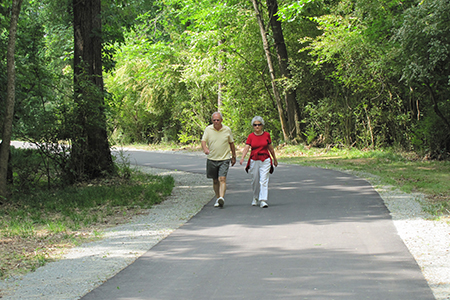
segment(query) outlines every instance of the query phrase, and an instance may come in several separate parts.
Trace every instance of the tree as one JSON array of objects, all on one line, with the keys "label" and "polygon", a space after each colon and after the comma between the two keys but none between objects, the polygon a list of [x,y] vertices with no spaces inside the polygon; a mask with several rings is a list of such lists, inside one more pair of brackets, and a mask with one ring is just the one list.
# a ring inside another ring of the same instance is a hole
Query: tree
[{"label": "tree", "polygon": [[[407,146],[405,142],[409,135],[408,128],[409,114],[404,103],[404,85],[399,82],[398,69],[395,55],[397,51],[392,42],[392,32],[399,22],[405,5],[410,5],[402,1],[347,1],[331,2],[317,0],[312,2],[308,1],[299,1],[296,5],[282,11],[290,22],[301,19],[314,20],[314,25],[321,33],[299,37],[304,46],[301,52],[308,55],[306,62],[312,69],[313,78],[309,75],[305,76],[301,59],[293,70],[295,80],[302,86],[298,87],[303,98],[305,94],[305,85],[316,93],[302,109],[308,140],[312,140],[317,136],[316,145],[342,143],[349,146],[368,147],[399,145]],[[320,83],[316,81],[311,82],[315,78],[320,79]]]},{"label": "tree", "polygon": [[12,136],[12,125],[14,113],[15,97],[15,59],[14,59],[16,39],[18,20],[22,3],[22,0],[13,0],[12,6],[7,55],[7,90],[6,107],[3,125],[2,142],[0,146],[0,197],[7,197],[7,172],[11,138]]},{"label": "tree", "polygon": [[[429,147],[433,149],[432,152],[439,153],[450,151],[450,102],[449,98],[450,88],[449,76],[450,68],[450,2],[445,0],[427,0],[405,11],[404,22],[397,32],[396,39],[400,44],[400,51],[403,62],[402,78],[422,100],[423,113],[423,117],[428,120],[427,125],[429,131],[422,135]],[[433,111],[436,117],[431,117]],[[422,92],[425,96],[420,96]]]},{"label": "tree", "polygon": [[102,56],[102,31],[101,8],[101,0],[73,0],[74,38],[74,94],[76,106],[75,113],[75,124],[72,151],[72,167],[75,171],[74,175],[80,179],[85,177],[93,179],[114,171],[110,148],[107,136],[105,114]]},{"label": "tree", "polygon": [[264,25],[262,16],[259,8],[259,4],[258,0],[252,0],[253,5],[258,23],[262,39],[264,51],[265,53],[271,79],[272,84],[272,88],[276,102],[280,121],[281,122],[283,135],[285,141],[290,141],[289,134],[289,129],[287,126],[280,94],[277,86],[276,79],[275,71],[271,55],[269,43],[267,37],[267,33]]},{"label": "tree", "polygon": [[[277,0],[266,0],[268,12],[269,12],[269,23],[271,26],[273,37],[279,65],[281,76],[284,79],[291,79],[292,77],[289,69],[288,58],[288,54],[285,42],[282,28],[282,24],[277,15],[278,11],[278,5]],[[292,139],[301,135],[300,126],[299,109],[296,97],[296,91],[290,88],[284,90],[285,98],[285,105],[286,109],[289,139]]]}]

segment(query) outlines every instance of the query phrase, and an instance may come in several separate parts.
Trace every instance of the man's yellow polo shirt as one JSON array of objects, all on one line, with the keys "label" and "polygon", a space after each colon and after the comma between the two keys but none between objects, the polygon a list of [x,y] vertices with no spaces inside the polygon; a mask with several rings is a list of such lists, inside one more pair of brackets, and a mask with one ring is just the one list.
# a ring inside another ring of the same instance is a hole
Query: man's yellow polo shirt
[{"label": "man's yellow polo shirt", "polygon": [[210,152],[207,158],[214,161],[225,160],[230,159],[230,143],[234,143],[234,141],[231,130],[229,127],[222,125],[222,128],[220,130],[216,130],[213,125],[209,125],[205,130],[201,141],[205,141]]}]

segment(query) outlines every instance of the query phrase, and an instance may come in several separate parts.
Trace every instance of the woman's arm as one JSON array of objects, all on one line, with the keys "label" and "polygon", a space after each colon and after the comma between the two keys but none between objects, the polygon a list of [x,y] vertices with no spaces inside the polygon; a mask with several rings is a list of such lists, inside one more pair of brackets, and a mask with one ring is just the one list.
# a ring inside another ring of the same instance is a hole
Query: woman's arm
[{"label": "woman's arm", "polygon": [[240,161],[241,166],[242,165],[244,161],[245,157],[249,150],[250,149],[250,145],[246,144],[246,145],[243,150],[242,157]]},{"label": "woman's arm", "polygon": [[272,157],[272,160],[275,167],[277,167],[278,163],[276,158],[274,149],[271,143],[270,145],[269,143],[268,148],[268,149]]}]

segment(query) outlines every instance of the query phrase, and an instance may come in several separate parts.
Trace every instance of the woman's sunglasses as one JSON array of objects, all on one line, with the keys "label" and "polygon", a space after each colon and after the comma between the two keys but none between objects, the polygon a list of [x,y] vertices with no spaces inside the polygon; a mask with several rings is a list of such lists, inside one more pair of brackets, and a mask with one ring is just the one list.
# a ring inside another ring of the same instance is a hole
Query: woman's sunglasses
[{"label": "woman's sunglasses", "polygon": [[260,123],[258,124],[253,124],[254,127],[258,126],[262,126],[262,124]]}]

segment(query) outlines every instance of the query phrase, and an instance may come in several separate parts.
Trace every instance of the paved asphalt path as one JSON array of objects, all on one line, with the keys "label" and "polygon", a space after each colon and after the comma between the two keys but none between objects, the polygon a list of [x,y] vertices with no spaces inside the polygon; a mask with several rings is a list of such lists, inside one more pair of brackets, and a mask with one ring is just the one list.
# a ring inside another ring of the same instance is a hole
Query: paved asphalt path
[{"label": "paved asphalt path", "polygon": [[[250,206],[252,196],[249,178],[243,167],[238,164],[230,169],[224,208],[213,208],[214,198],[197,215],[126,268],[82,299],[156,299],[160,300],[187,299],[327,299],[360,300],[364,299],[387,300],[399,299],[410,300],[435,299],[417,264],[398,235],[388,211],[380,197],[366,181],[337,171],[281,164],[270,177],[269,207],[264,209]],[[205,157],[192,155],[155,153],[140,151],[129,151],[134,163],[145,166],[201,173],[205,173]]]}]

